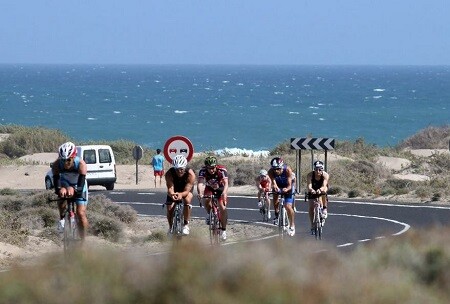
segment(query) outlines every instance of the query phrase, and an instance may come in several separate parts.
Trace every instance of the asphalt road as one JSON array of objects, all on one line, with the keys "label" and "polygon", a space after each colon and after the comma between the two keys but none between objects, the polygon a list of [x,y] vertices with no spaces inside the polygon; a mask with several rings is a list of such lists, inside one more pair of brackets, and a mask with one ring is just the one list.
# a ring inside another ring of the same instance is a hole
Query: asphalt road
[{"label": "asphalt road", "polygon": [[[323,242],[341,248],[352,247],[361,243],[374,241],[378,239],[400,235],[411,229],[422,229],[434,226],[450,226],[450,206],[442,206],[426,204],[401,204],[382,202],[345,200],[336,200],[330,198],[328,216],[324,230]],[[161,207],[165,199],[165,193],[148,191],[91,191],[91,195],[101,193],[120,204],[128,204],[140,214],[165,216],[165,210]],[[261,224],[262,219],[258,209],[256,197],[244,196],[230,196],[228,205],[229,219]],[[296,234],[292,239],[300,242],[306,239],[312,239],[309,229],[309,221],[307,211],[307,203],[302,199],[296,199],[297,212],[295,217],[296,227]],[[198,206],[198,201],[194,197],[192,216],[205,218],[205,211]],[[270,222],[264,224],[274,226]]]}]

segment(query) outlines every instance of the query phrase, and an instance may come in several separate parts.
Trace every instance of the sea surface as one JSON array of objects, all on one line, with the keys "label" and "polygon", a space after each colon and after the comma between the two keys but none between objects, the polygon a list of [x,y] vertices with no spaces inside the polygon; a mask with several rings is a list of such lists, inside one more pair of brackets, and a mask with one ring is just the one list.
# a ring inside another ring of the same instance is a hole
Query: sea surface
[{"label": "sea surface", "polygon": [[364,138],[366,142],[382,146],[393,146],[427,126],[438,126],[450,123],[450,66],[258,66],[134,65],[0,65],[0,124],[16,124],[59,129],[77,142],[89,140],[112,140],[125,139],[153,149],[162,147],[167,139],[175,135],[184,135],[192,141],[195,151],[221,150],[225,148],[258,151],[269,150],[293,137],[313,137],[334,138],[338,141]]}]

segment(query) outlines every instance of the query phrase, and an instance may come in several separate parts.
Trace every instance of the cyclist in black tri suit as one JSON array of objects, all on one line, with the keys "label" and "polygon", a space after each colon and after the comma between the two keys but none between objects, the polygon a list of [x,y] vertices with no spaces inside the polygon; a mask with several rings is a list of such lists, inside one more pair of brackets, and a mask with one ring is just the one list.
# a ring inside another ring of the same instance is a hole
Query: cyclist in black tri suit
[{"label": "cyclist in black tri suit", "polygon": [[[324,171],[324,166],[323,162],[318,160],[314,162],[314,170],[307,175],[307,189],[310,194],[314,194],[327,193],[328,189],[329,174]],[[323,211],[322,215],[325,220],[327,217],[328,200],[325,194],[319,198],[320,199],[323,207]],[[313,224],[314,212],[314,204],[315,198],[309,198],[309,215],[311,226],[311,228]]]},{"label": "cyclist in black tri suit", "polygon": [[188,160],[182,155],[178,155],[174,157],[172,164],[174,165],[165,173],[165,177],[167,189],[167,198],[166,202],[167,208],[167,217],[169,225],[169,231],[171,230],[174,207],[174,202],[177,201],[184,200],[184,209],[183,213],[184,217],[183,235],[189,235],[190,231],[188,224],[190,219],[191,210],[190,206],[193,198],[192,189],[195,183],[196,176],[194,170],[188,167],[187,168]]}]

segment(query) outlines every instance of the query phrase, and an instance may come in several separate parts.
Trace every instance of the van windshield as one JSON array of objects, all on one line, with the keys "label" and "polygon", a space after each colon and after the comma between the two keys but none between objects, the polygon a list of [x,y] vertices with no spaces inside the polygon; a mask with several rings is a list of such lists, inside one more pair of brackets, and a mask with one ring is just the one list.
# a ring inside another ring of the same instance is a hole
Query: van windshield
[{"label": "van windshield", "polygon": [[99,149],[99,162],[102,163],[110,163],[112,162],[110,152],[108,149]]}]

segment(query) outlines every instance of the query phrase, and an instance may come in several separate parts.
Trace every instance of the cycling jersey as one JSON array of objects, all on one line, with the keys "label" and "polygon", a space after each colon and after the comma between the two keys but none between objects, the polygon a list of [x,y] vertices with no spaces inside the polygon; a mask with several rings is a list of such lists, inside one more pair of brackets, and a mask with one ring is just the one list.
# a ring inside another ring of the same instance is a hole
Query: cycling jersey
[{"label": "cycling jersey", "polygon": [[207,189],[213,192],[215,191],[218,192],[222,192],[223,190],[224,185],[224,181],[228,179],[227,171],[225,167],[218,164],[214,173],[211,173],[208,171],[206,166],[204,166],[200,169],[198,177],[200,178],[204,178],[205,180],[206,189]]},{"label": "cycling jersey", "polygon": [[311,180],[312,188],[313,190],[317,190],[321,188],[323,185],[324,177],[323,173],[319,180],[316,180],[315,175],[315,171],[312,171],[312,175]]},{"label": "cycling jersey", "polygon": [[[274,178],[279,188],[284,188],[288,186],[288,182],[287,169],[286,171],[287,165],[285,165],[284,164],[282,173]],[[292,175],[291,178],[292,180]]]},{"label": "cycling jersey", "polygon": [[174,187],[174,192],[182,192],[184,191],[187,184],[188,184],[189,174],[189,170],[192,170],[188,167],[186,167],[184,171],[184,173],[181,177],[177,175],[176,170],[176,169],[172,167],[168,171],[171,175]]},{"label": "cycling jersey", "polygon": [[270,183],[270,178],[267,176],[260,176],[259,181],[260,186],[264,189],[268,188],[268,187]]},{"label": "cycling jersey", "polygon": [[[59,159],[58,166],[61,186],[66,187],[70,186],[76,189],[78,181],[79,173],[80,161],[80,157],[76,156],[73,161],[73,166],[69,169],[64,169],[64,160]],[[87,186],[87,182],[84,182],[82,197],[76,199],[77,203],[87,204],[88,199]]]},{"label": "cycling jersey", "polygon": [[[283,170],[281,174],[277,176],[275,175],[274,179],[277,185],[280,189],[282,188],[286,188],[288,185],[288,178],[289,178],[287,174],[287,165],[283,165]],[[291,188],[290,192],[285,194],[285,203],[293,203],[295,199],[294,197],[295,189],[294,183],[293,181],[295,180],[295,176],[292,172],[291,175]]]}]

